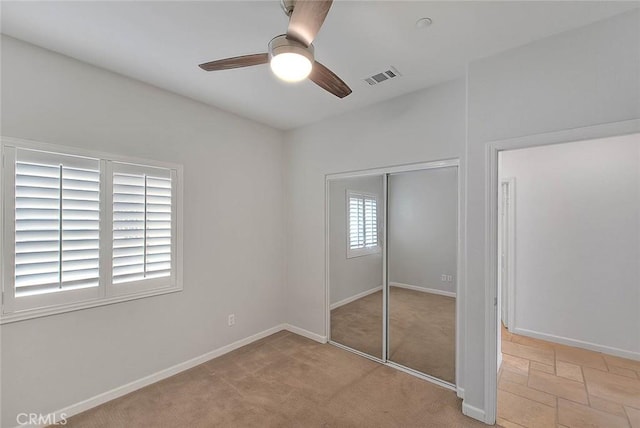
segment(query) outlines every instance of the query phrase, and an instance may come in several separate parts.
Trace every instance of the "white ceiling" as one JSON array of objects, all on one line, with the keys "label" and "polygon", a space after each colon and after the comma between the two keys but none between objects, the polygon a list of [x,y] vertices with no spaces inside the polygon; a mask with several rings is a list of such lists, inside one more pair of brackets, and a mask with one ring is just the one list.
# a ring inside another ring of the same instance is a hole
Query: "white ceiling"
[{"label": "white ceiling", "polygon": [[[468,62],[599,20],[639,6],[637,2],[587,1],[526,2],[510,1],[471,2],[387,1],[352,1],[336,0],[314,44],[318,60],[338,74],[354,91],[342,101],[307,81],[297,84],[287,84],[276,79],[266,65],[222,72],[204,72],[196,66],[200,63],[226,57],[266,51],[268,41],[274,36],[286,32],[287,18],[280,9],[278,1],[91,1],[60,2],[2,1],[1,31],[6,34],[281,129],[289,129],[423,88],[463,75]],[[392,64],[402,73],[402,77],[371,87],[361,79],[385,69]],[[416,29],[414,23],[420,17],[432,17],[433,25],[426,29]]]}]

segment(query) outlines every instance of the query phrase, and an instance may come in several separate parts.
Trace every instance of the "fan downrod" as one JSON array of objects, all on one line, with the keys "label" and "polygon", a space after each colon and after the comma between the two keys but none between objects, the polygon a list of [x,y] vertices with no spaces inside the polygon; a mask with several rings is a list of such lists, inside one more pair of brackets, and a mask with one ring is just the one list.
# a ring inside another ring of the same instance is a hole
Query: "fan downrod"
[{"label": "fan downrod", "polygon": [[282,9],[287,16],[290,17],[293,11],[295,4],[295,0],[280,0],[280,4]]}]

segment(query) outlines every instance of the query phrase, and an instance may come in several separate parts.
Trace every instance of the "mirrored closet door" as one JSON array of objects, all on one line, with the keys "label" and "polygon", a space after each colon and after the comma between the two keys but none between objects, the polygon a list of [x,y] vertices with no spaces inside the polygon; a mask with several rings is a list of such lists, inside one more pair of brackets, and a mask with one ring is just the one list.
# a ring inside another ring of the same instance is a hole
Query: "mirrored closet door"
[{"label": "mirrored closet door", "polygon": [[458,196],[457,167],[443,167],[388,175],[387,230],[388,291],[388,360],[392,362],[455,385],[456,303],[457,249],[458,233]]},{"label": "mirrored closet door", "polygon": [[383,223],[383,175],[373,175],[360,177],[332,180],[328,183],[328,212],[329,236],[328,247],[329,269],[330,341],[379,359],[383,359],[383,282],[382,237],[380,233]]},{"label": "mirrored closet door", "polygon": [[370,172],[341,174],[327,179],[327,261],[329,337],[332,343],[418,375],[450,387],[455,386],[456,366],[456,310],[459,198],[457,161],[445,161],[408,167],[393,167]]}]

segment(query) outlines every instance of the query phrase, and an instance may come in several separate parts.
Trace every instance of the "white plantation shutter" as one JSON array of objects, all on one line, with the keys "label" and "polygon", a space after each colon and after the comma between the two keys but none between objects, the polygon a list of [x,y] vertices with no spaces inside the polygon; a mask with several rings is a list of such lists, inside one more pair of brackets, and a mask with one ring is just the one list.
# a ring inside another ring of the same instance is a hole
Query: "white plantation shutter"
[{"label": "white plantation shutter", "polygon": [[167,169],[146,167],[125,164],[113,163],[113,236],[112,275],[114,284],[171,276],[172,270],[172,235],[173,231],[172,220],[172,186],[171,171]]},{"label": "white plantation shutter", "polygon": [[365,243],[364,216],[364,199],[358,196],[353,195],[349,197],[349,223],[350,249],[364,248]]},{"label": "white plantation shutter", "polygon": [[150,165],[120,158],[117,162],[102,155],[74,149],[2,137],[0,141],[2,208],[0,226],[2,235],[1,304],[0,316],[4,322],[31,318],[182,290],[182,243],[179,223],[182,200],[178,190],[182,175],[182,166],[149,161]]},{"label": "white plantation shutter", "polygon": [[377,209],[377,203],[375,198],[368,197],[364,197],[364,247],[373,247],[378,245]]},{"label": "white plantation shutter", "polygon": [[99,286],[100,183],[100,161],[95,159],[67,156],[27,150],[16,150],[15,166],[15,297]]},{"label": "white plantation shutter", "polygon": [[378,229],[377,206],[377,200],[375,196],[371,195],[365,195],[352,192],[348,192],[348,234],[349,238],[348,247],[348,253],[352,255],[358,255],[358,250],[367,249],[373,249],[378,247]]}]

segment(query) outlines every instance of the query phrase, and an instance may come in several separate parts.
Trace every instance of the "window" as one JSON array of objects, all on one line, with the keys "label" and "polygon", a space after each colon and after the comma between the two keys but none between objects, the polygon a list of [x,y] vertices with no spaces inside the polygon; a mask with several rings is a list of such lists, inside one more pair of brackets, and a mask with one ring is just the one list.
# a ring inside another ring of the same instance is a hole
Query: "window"
[{"label": "window", "polygon": [[375,195],[368,195],[351,191],[347,191],[348,223],[348,235],[347,258],[356,257],[379,252],[380,250],[378,235],[377,198]]},{"label": "window", "polygon": [[125,284],[114,288],[114,292],[127,291],[133,288],[147,289],[165,281],[164,277],[171,277],[173,256],[172,237],[175,228],[172,207],[173,194],[171,171],[167,169],[112,162],[112,269],[111,276],[114,285]]},{"label": "window", "polygon": [[177,184],[181,167],[148,162],[129,163],[103,155],[96,156],[73,149],[63,149],[15,140],[3,139],[2,198],[4,219],[2,257],[2,322],[16,320],[162,293],[182,289],[179,277]]},{"label": "window", "polygon": [[15,173],[15,297],[47,293],[60,290],[96,287],[99,281],[99,231],[100,167],[98,159],[74,158],[22,150],[16,152]]}]

